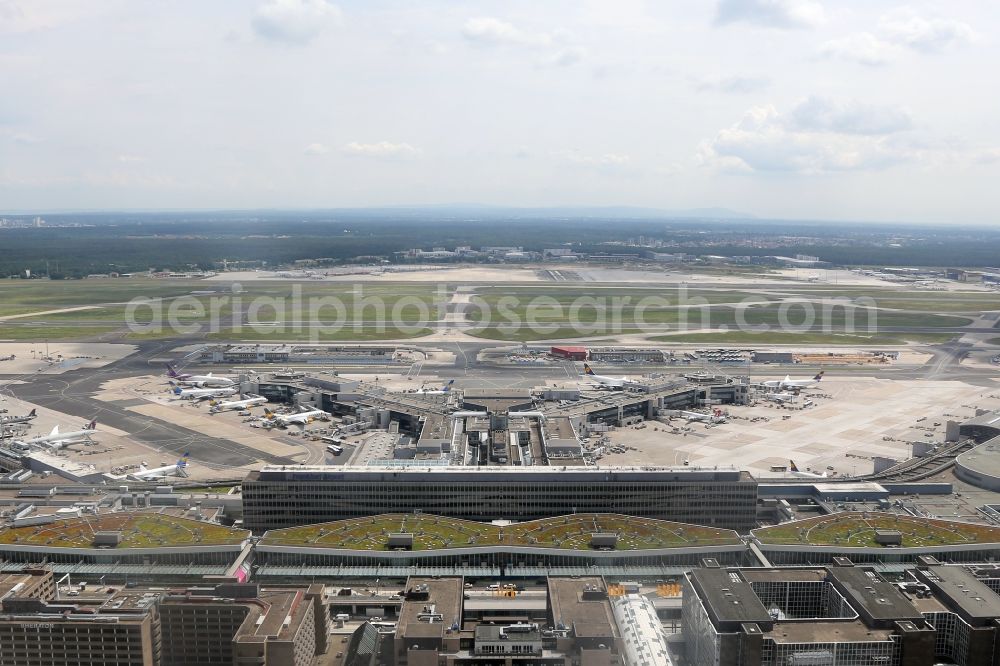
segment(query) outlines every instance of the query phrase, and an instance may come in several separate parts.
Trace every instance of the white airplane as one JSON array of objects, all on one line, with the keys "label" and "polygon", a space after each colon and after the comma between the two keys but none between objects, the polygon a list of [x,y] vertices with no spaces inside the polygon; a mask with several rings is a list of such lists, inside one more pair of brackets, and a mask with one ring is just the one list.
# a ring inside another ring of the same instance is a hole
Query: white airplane
[{"label": "white airplane", "polygon": [[213,376],[211,372],[207,375],[194,375],[177,373],[172,366],[167,364],[168,377],[178,383],[185,385],[199,387],[231,387],[236,384],[231,378]]},{"label": "white airplane", "polygon": [[429,390],[421,388],[413,392],[416,394],[429,395],[441,395],[446,394],[450,392],[451,388],[455,381],[454,379],[450,379],[440,390]]},{"label": "white airplane", "polygon": [[613,377],[597,375],[587,363],[584,363],[584,375],[587,379],[591,380],[593,384],[599,387],[613,389],[621,389],[630,381],[625,377],[617,378]]},{"label": "white airplane", "polygon": [[789,470],[790,473],[796,476],[804,478],[827,478],[827,473],[818,474],[806,471],[807,472],[800,471],[793,460],[789,460],[790,465]]},{"label": "white airplane", "polygon": [[321,410],[307,410],[291,414],[277,414],[265,409],[265,418],[277,423],[282,426],[286,426],[294,424],[301,425],[305,425],[319,418],[328,418],[329,414]]},{"label": "white airplane", "polygon": [[265,398],[260,396],[251,395],[238,401],[218,402],[212,401],[211,406],[210,413],[215,413],[230,410],[241,410],[265,404],[269,401]]},{"label": "white airplane", "polygon": [[767,388],[780,389],[800,389],[809,387],[821,381],[825,371],[821,371],[811,379],[791,379],[788,375],[782,380],[768,380],[762,384]]},{"label": "white airplane", "polygon": [[679,414],[681,417],[685,418],[690,422],[694,421],[717,424],[726,422],[727,418],[722,412],[721,409],[714,409],[712,414],[707,414],[699,412],[684,411],[680,411]]},{"label": "white airplane", "polygon": [[796,396],[792,393],[765,393],[763,399],[781,404],[793,401]]},{"label": "white airplane", "polygon": [[8,417],[4,416],[0,416],[0,426],[6,426],[23,423],[27,423],[34,419],[37,415],[36,412],[37,410],[33,408],[28,414],[21,416],[12,416]]},{"label": "white airplane", "polygon": [[41,436],[25,440],[19,440],[20,444],[32,446],[43,446],[54,450],[58,450],[68,445],[86,441],[90,441],[92,436],[96,430],[96,420],[92,420],[83,430],[61,433],[59,431],[59,425],[55,426],[49,435]]},{"label": "white airplane", "polygon": [[175,396],[181,399],[196,399],[200,400],[227,397],[237,394],[237,388],[195,388],[183,389],[172,381],[170,383],[173,387],[172,392]]},{"label": "white airplane", "polygon": [[163,479],[169,476],[188,477],[186,470],[188,463],[188,455],[186,452],[183,457],[174,465],[155,468],[147,468],[144,464],[140,465],[140,471],[125,475],[129,478],[138,481]]}]

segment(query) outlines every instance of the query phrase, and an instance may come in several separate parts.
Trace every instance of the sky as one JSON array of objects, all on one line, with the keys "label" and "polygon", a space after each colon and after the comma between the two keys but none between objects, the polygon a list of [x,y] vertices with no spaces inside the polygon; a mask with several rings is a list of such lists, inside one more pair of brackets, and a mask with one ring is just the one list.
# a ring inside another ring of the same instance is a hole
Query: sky
[{"label": "sky", "polygon": [[1000,128],[995,66],[1000,60],[1000,2],[942,0],[909,4],[871,0],[526,0],[441,2],[437,0],[0,0],[0,211],[78,209],[310,208],[465,203],[517,206],[636,206],[672,209],[724,207],[764,217],[950,223],[1000,224]]}]

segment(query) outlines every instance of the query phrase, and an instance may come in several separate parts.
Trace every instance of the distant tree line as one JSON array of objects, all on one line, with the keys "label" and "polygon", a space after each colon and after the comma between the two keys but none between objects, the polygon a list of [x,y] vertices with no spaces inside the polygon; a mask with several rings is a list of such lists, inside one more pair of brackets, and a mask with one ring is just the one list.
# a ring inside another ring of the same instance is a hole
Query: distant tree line
[{"label": "distant tree line", "polygon": [[[94,273],[139,272],[154,268],[165,270],[215,269],[223,262],[264,262],[273,267],[301,259],[330,258],[335,265],[359,257],[384,256],[392,259],[395,253],[414,248],[469,246],[519,246],[531,252],[569,245],[578,252],[641,255],[643,248],[605,244],[642,236],[678,245],[661,251],[730,256],[809,254],[838,265],[982,267],[1000,262],[1000,232],[987,229],[906,227],[879,225],[835,225],[751,220],[725,221],[585,218],[563,219],[517,217],[513,219],[484,215],[478,219],[440,219],[432,214],[392,213],[377,214],[363,211],[354,214],[298,213],[101,214],[45,217],[50,224],[73,222],[91,226],[0,229],[0,275],[42,275],[70,279]],[[788,243],[778,248],[752,248],[737,244],[748,239],[774,239],[788,236]],[[794,238],[809,238],[808,242],[795,243]]]}]

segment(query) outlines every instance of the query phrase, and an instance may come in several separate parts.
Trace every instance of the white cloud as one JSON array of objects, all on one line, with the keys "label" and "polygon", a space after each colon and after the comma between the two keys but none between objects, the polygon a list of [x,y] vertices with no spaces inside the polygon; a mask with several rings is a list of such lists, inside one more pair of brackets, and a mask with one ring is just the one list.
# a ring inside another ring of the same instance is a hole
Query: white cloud
[{"label": "white cloud", "polygon": [[140,156],[129,154],[121,154],[117,156],[117,161],[124,164],[132,164],[145,162],[146,158]]},{"label": "white cloud", "polygon": [[586,51],[584,48],[577,46],[571,46],[559,50],[549,55],[542,59],[541,64],[545,66],[560,67],[568,67],[579,63],[586,57]]},{"label": "white cloud", "polygon": [[884,65],[894,59],[906,48],[923,53],[934,53],[973,42],[977,39],[977,34],[968,24],[958,20],[941,18],[923,18],[908,8],[901,8],[882,16],[879,21],[877,34],[866,32],[855,33],[843,38],[826,42],[818,49],[821,57],[836,58],[870,66]]},{"label": "white cloud", "polygon": [[23,145],[29,145],[41,143],[42,139],[32,134],[26,132],[6,131],[8,132],[3,132],[9,139],[12,143]]},{"label": "white cloud", "polygon": [[269,0],[258,8],[251,22],[253,28],[257,35],[263,38],[289,44],[305,44],[317,37],[328,25],[340,23],[341,15],[339,8],[324,0]]},{"label": "white cloud", "polygon": [[781,29],[812,28],[824,23],[826,19],[823,6],[815,0],[719,0],[716,11],[715,24],[720,25],[743,22]]},{"label": "white cloud", "polygon": [[373,143],[366,143],[352,142],[345,145],[341,151],[345,154],[353,156],[394,159],[411,158],[419,155],[420,150],[407,143],[393,143],[384,141]]},{"label": "white cloud", "polygon": [[789,113],[787,119],[789,126],[799,130],[832,132],[845,134],[868,135],[885,135],[912,128],[912,120],[908,112],[902,108],[868,105],[856,102],[839,103],[824,97],[810,96],[796,104]]},{"label": "white cloud", "polygon": [[[834,104],[819,98],[810,98],[798,104],[789,114],[781,114],[771,105],[750,108],[739,122],[717,133],[715,137],[700,146],[697,157],[699,163],[721,169],[750,172],[785,172],[818,173],[852,170],[880,169],[917,158],[919,154],[905,141],[896,140],[895,133],[909,126],[909,116],[902,111],[855,104]],[[810,113],[816,114],[814,121],[808,117]]]},{"label": "white cloud", "polygon": [[516,27],[512,24],[494,17],[475,17],[467,20],[462,29],[463,36],[472,42],[485,45],[502,45],[507,44],[541,46],[550,46],[554,40],[550,34],[542,32],[529,32]]},{"label": "white cloud", "polygon": [[309,144],[303,151],[304,154],[308,156],[318,156],[326,154],[329,152],[329,148],[325,145],[317,142]]},{"label": "white cloud", "polygon": [[939,52],[953,46],[959,46],[976,41],[977,35],[971,26],[959,20],[943,18],[923,18],[907,8],[901,8],[882,17],[879,24],[881,32],[892,42],[925,53]]},{"label": "white cloud", "polygon": [[710,91],[721,92],[729,94],[748,94],[762,91],[771,86],[771,80],[766,77],[729,76],[721,79],[713,80],[703,80],[695,83],[696,90],[705,91]]},{"label": "white cloud", "polygon": [[886,64],[894,58],[898,49],[892,44],[883,40],[868,32],[853,33],[841,39],[827,41],[821,46],[819,52],[821,57],[841,59],[869,66],[880,66]]},{"label": "white cloud", "polygon": [[973,158],[976,163],[983,164],[994,164],[1000,162],[1000,148],[996,148],[992,149],[988,149],[977,151],[973,154]]},{"label": "white cloud", "polygon": [[586,57],[587,52],[583,47],[571,43],[572,35],[564,29],[556,28],[548,32],[535,32],[522,29],[506,21],[493,17],[475,17],[467,20],[463,26],[462,33],[466,40],[475,45],[485,47],[521,47],[540,52],[535,61],[536,65],[542,67],[566,67],[578,64]]}]

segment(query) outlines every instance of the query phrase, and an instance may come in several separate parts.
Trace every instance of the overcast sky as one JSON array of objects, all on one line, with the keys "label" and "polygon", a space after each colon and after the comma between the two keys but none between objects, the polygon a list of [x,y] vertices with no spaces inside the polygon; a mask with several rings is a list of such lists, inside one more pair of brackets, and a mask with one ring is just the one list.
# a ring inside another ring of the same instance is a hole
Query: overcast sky
[{"label": "overcast sky", "polygon": [[0,0],[0,209],[325,207],[468,202],[508,205],[632,205],[677,209],[718,205],[766,217],[1000,223],[1000,108],[997,78],[1000,2],[978,0],[940,0],[906,5],[875,0],[526,0],[439,2],[432,0]]}]

